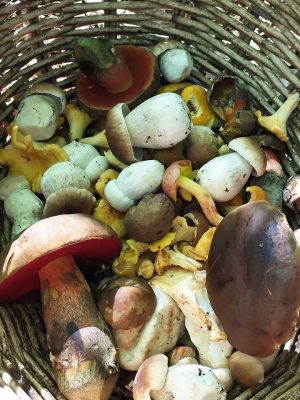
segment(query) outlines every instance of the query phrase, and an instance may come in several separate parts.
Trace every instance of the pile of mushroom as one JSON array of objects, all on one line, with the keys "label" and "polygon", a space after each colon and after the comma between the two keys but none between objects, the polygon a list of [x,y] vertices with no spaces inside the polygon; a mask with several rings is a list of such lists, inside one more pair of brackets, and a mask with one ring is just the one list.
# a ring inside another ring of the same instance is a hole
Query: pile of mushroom
[{"label": "pile of mushroom", "polygon": [[76,84],[76,101],[67,101],[64,91],[52,83],[42,82],[32,85],[21,99],[13,121],[8,128],[9,141],[0,152],[0,164],[8,169],[7,176],[0,181],[0,198],[11,227],[11,238],[15,240],[3,257],[0,276],[0,301],[20,301],[31,291],[40,290],[50,358],[58,387],[67,399],[108,400],[121,374],[126,370],[132,374],[131,388],[133,400],[170,398],[178,400],[223,399],[235,383],[250,387],[262,382],[265,373],[274,366],[279,349],[293,335],[300,310],[300,270],[298,234],[292,231],[281,209],[284,202],[292,212],[299,212],[299,177],[287,179],[279,158],[285,150],[287,120],[299,101],[299,93],[292,93],[273,116],[263,116],[260,109],[255,114],[245,85],[235,76],[217,76],[207,90],[196,83],[193,74],[193,59],[188,46],[178,41],[164,41],[149,49],[133,45],[115,44],[109,40],[80,37],[74,44],[74,57],[81,71]]}]

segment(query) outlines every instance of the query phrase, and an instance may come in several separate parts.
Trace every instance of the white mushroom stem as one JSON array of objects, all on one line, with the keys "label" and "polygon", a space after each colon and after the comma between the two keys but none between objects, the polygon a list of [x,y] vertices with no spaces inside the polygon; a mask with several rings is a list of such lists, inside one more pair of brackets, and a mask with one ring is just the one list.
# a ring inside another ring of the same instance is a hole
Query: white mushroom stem
[{"label": "white mushroom stem", "polygon": [[24,176],[16,176],[12,175],[6,177],[0,181],[0,196],[1,200],[4,200],[4,205],[5,213],[12,223],[12,227],[11,236],[12,238],[34,223],[42,219],[42,214],[44,206],[43,202],[30,190],[30,185]]},{"label": "white mushroom stem", "polygon": [[145,325],[135,330],[129,330],[112,329],[112,333],[116,344],[117,352],[117,358],[120,366],[125,369],[131,371],[136,371],[145,360],[151,355],[168,352],[174,348],[178,340],[182,335],[184,331],[184,316],[172,298],[167,295],[159,288],[153,288],[157,299],[157,305],[150,319]]},{"label": "white mushroom stem", "polygon": [[159,64],[161,72],[163,76],[168,82],[173,83],[179,82],[189,77],[193,67],[193,60],[190,54],[187,50],[178,48],[176,49],[171,49],[167,50],[160,55],[159,60]]},{"label": "white mushroom stem", "polygon": [[109,181],[104,190],[105,196],[110,205],[118,211],[126,211],[146,194],[149,193],[155,193],[160,187],[164,173],[164,166],[159,162],[155,160],[145,160],[131,165],[123,169],[116,180]]},{"label": "white mushroom stem", "polygon": [[83,169],[87,174],[91,182],[95,182],[100,176],[109,166],[108,160],[104,156],[100,155],[96,148],[89,144],[86,144],[75,141],[72,142],[63,147],[64,150],[68,156],[69,161]]},{"label": "white mushroom stem", "polygon": [[34,141],[44,140],[48,139],[54,135],[57,125],[58,111],[55,101],[46,96],[34,94],[26,97],[20,102],[15,118],[15,122],[20,132],[25,135],[31,135]]}]

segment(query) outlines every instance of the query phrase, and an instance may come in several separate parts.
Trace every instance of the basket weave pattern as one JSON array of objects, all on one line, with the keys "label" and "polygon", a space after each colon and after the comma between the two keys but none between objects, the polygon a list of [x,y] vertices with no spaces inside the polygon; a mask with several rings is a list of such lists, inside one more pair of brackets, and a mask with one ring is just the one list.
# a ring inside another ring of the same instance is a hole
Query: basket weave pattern
[{"label": "basket weave pattern", "polygon": [[[253,106],[271,115],[293,90],[300,90],[300,43],[299,39],[300,25],[300,0],[184,0],[120,1],[26,0],[16,1],[12,0],[0,2],[0,122],[9,122],[13,117],[13,112],[25,90],[35,81],[53,81],[65,89],[70,100],[74,95],[74,85],[79,70],[72,56],[73,39],[79,36],[103,36],[126,43],[150,46],[167,37],[184,41],[193,57],[195,67],[191,76],[192,81],[207,87],[213,77],[222,74],[235,75],[245,82],[252,97]],[[64,399],[55,385],[47,353],[44,330],[38,306],[4,305],[0,307],[0,391],[0,398],[33,399]],[[276,369],[268,375],[262,385],[246,390],[236,386],[227,397],[232,400],[261,399],[275,400],[300,399],[300,362],[297,352],[292,352],[288,360],[284,351]],[[288,153],[281,160],[288,176],[300,173],[300,108],[294,111],[288,125],[289,140],[287,144]],[[127,394],[118,389],[111,399],[127,399]],[[7,239],[7,223],[2,221],[2,245]],[[292,220],[294,227],[300,226],[296,215]],[[3,141],[5,129],[1,124],[0,134]]]}]

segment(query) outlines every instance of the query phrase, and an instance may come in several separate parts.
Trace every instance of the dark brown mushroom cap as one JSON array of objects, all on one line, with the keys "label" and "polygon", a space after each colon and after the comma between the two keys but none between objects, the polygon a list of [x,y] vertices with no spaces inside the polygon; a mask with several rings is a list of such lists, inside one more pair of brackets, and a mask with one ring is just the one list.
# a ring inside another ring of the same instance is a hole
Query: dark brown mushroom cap
[{"label": "dark brown mushroom cap", "polygon": [[95,205],[96,201],[95,197],[88,190],[71,187],[66,188],[62,189],[57,192],[53,193],[47,198],[43,212],[43,218],[51,217],[56,215],[65,214],[72,214],[76,213],[91,214]]},{"label": "dark brown mushroom cap", "polygon": [[14,301],[19,299],[23,295],[40,288],[38,273],[43,266],[59,257],[66,255],[72,255],[79,263],[87,259],[96,261],[98,264],[118,256],[121,250],[122,244],[112,229],[105,224],[85,214],[63,214],[41,220],[32,225],[24,231],[12,244],[0,268],[0,301]]},{"label": "dark brown mushroom cap", "polygon": [[208,259],[207,274],[207,290],[212,306],[221,322],[228,337],[229,342],[238,350],[252,356],[263,357],[269,356],[283,343],[292,337],[296,323],[299,317],[300,299],[300,251],[296,238],[283,213],[266,201],[258,201],[241,206],[227,214],[218,227],[212,242]]},{"label": "dark brown mushroom cap", "polygon": [[138,241],[147,243],[160,239],[170,230],[173,218],[175,217],[175,210],[173,202],[163,193],[158,193],[156,194],[146,194],[138,204],[137,206],[132,206],[127,212],[125,216],[124,223],[126,231],[131,238]]}]

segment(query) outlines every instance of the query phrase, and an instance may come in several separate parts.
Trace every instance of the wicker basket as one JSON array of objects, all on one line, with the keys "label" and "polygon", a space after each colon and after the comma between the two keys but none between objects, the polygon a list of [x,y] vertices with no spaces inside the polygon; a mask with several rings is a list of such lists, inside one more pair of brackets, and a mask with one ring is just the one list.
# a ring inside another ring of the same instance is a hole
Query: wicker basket
[{"label": "wicker basket", "polygon": [[[78,70],[72,58],[72,43],[75,37],[82,35],[102,36],[120,40],[127,43],[149,46],[166,37],[184,41],[188,45],[196,67],[192,74],[192,81],[208,86],[213,76],[225,73],[238,76],[249,88],[254,106],[263,109],[265,113],[273,113],[292,90],[300,88],[300,43],[299,39],[300,25],[300,0],[200,0],[106,1],[84,0],[80,1],[66,0],[57,1],[43,0],[8,0],[0,2],[0,121],[9,121],[21,95],[33,81],[55,81],[67,91],[69,98],[74,97],[74,85]],[[64,400],[55,384],[48,357],[44,331],[39,306],[15,305],[0,305],[0,399],[48,399]],[[275,400],[300,399],[300,361],[294,343],[290,343],[290,349],[283,350],[273,371],[267,375],[263,384],[247,390],[237,386],[228,395],[228,399],[262,399]],[[289,140],[287,144],[288,153],[281,159],[286,172],[290,176],[300,173],[300,108],[293,113],[289,123]],[[117,387],[111,399],[131,399],[130,394]],[[7,222],[3,219],[1,240],[2,244],[6,241]],[[299,226],[297,216],[292,214],[290,221],[294,228]],[[5,136],[2,128],[1,139]]]}]

